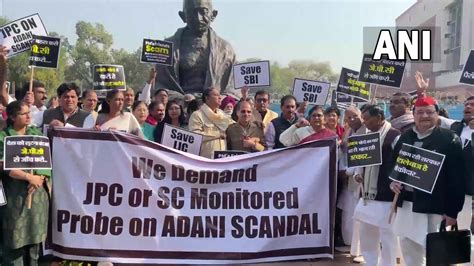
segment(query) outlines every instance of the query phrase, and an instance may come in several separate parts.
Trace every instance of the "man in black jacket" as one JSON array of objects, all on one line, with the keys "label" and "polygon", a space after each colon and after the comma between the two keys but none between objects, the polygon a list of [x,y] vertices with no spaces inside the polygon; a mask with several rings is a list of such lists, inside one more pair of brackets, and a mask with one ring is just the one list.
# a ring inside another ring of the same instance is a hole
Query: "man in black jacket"
[{"label": "man in black jacket", "polygon": [[445,155],[445,159],[440,171],[432,194],[406,186],[404,188],[399,182],[392,182],[390,186],[391,190],[400,195],[401,206],[397,208],[397,215],[394,221],[394,231],[400,238],[401,248],[406,265],[424,265],[426,249],[426,235],[431,232],[437,232],[443,219],[447,226],[456,224],[457,216],[464,204],[464,174],[462,148],[460,140],[452,131],[438,127],[438,107],[435,100],[427,96],[416,99],[414,110],[415,127],[402,134],[394,150],[393,160],[395,161],[403,143],[418,147]]},{"label": "man in black jacket", "polygon": [[[472,198],[474,191],[474,158],[472,148],[472,135],[474,132],[474,96],[470,96],[464,103],[463,120],[454,122],[451,126],[451,130],[459,136],[463,145],[463,157],[465,176],[465,185],[466,193],[464,206],[458,217],[458,225],[459,229],[470,229],[472,220]],[[474,262],[474,252],[471,253],[471,262]]]}]

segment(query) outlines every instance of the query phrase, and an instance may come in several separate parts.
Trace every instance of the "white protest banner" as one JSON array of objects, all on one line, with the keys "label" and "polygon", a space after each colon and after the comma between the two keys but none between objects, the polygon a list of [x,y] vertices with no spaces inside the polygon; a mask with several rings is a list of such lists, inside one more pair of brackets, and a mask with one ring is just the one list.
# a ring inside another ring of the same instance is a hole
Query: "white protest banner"
[{"label": "white protest banner", "polygon": [[44,25],[38,13],[21,18],[0,27],[0,43],[5,46],[10,50],[6,57],[10,57],[12,56],[31,49],[31,44],[33,40],[33,35],[47,36],[48,34]]},{"label": "white protest banner", "polygon": [[317,141],[290,148],[226,158],[218,162],[209,159],[183,153],[127,134],[79,129],[53,129],[53,160],[62,162],[53,164],[53,176],[62,177],[53,179],[52,228],[52,245],[54,255],[66,259],[97,261],[109,261],[115,263],[156,263],[203,264],[262,262],[324,257],[333,258],[333,232],[335,204],[336,144],[334,140]]},{"label": "white protest banner", "polygon": [[329,82],[325,82],[309,80],[295,78],[293,86],[293,95],[297,100],[299,102],[308,101],[309,104],[318,105],[325,105],[327,100],[330,89],[331,84]]},{"label": "white protest banner", "polygon": [[166,146],[172,148],[193,154],[198,155],[200,154],[201,146],[203,139],[203,135],[199,134],[180,128],[167,124],[165,124],[163,131],[162,137],[161,144]]},{"label": "white protest banner", "polygon": [[270,86],[270,65],[269,61],[260,61],[256,62],[237,64],[233,66],[234,84],[234,88],[239,89],[237,88],[250,87],[255,87]]}]

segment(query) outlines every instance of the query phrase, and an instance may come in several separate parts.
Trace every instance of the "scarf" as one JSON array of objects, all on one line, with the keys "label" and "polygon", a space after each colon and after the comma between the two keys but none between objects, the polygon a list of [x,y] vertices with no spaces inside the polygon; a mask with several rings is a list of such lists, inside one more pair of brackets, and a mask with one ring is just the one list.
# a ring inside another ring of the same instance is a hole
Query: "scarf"
[{"label": "scarf", "polygon": [[226,116],[224,112],[216,108],[216,112],[212,111],[208,105],[207,104],[203,104],[200,109],[203,114],[218,128],[220,132],[225,132],[229,124],[229,118],[227,117]]},{"label": "scarf", "polygon": [[[364,199],[367,199],[374,200],[377,194],[377,188],[378,178],[380,167],[380,165],[373,165],[375,166],[371,166],[365,167],[364,178],[364,196],[363,194]],[[384,141],[385,138],[388,132],[392,125],[387,121],[385,121],[383,126],[376,132],[380,132],[380,144],[383,145]]]},{"label": "scarf", "polygon": [[396,118],[392,118],[391,121],[390,121],[393,127],[399,129],[403,128],[407,125],[414,123],[414,118],[412,112],[409,112],[405,114]]},{"label": "scarf", "polygon": [[301,144],[317,140],[321,140],[328,139],[333,137],[337,137],[337,134],[333,132],[333,131],[326,128],[324,128],[302,139],[299,144]]}]

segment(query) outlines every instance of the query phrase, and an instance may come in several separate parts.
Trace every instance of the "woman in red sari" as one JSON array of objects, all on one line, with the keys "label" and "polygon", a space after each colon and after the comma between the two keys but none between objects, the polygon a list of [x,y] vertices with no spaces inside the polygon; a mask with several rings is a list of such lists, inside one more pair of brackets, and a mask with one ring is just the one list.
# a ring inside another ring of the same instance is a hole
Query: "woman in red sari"
[{"label": "woman in red sari", "polygon": [[310,113],[311,114],[310,121],[310,125],[313,129],[315,132],[312,134],[306,137],[301,140],[300,144],[312,141],[333,138],[335,138],[339,136],[334,132],[326,127],[326,120],[321,106],[314,106]]},{"label": "woman in red sari", "polygon": [[315,140],[325,139],[338,136],[335,133],[325,127],[325,118],[323,112],[323,108],[320,106],[314,106],[310,111],[309,122],[303,118],[286,130],[280,135],[280,142],[287,147]]}]

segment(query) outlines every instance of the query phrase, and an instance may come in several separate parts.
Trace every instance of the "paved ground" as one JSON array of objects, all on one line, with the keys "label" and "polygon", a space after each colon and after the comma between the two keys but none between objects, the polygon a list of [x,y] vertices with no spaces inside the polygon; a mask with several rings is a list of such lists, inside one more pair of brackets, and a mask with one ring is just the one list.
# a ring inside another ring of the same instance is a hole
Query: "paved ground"
[{"label": "paved ground", "polygon": [[334,260],[326,259],[319,259],[312,261],[301,261],[281,262],[269,263],[251,264],[249,265],[262,266],[262,265],[269,266],[300,266],[321,265],[335,265],[333,266],[342,265],[364,265],[362,264],[352,263],[352,259],[349,254],[338,253],[337,252]]}]

